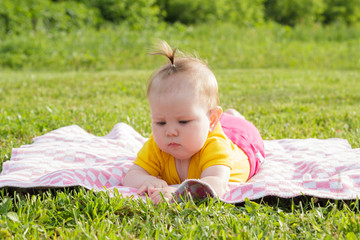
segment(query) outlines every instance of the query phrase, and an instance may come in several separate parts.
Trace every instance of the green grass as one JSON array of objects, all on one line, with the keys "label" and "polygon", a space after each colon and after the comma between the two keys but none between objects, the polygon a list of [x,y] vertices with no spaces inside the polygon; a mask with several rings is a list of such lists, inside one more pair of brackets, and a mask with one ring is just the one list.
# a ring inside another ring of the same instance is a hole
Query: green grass
[{"label": "green grass", "polygon": [[[31,143],[33,137],[43,134],[59,127],[76,124],[90,132],[99,135],[105,135],[118,122],[125,122],[131,125],[142,134],[146,136],[150,133],[150,126],[149,111],[145,94],[146,83],[151,71],[134,71],[102,72],[69,72],[63,73],[21,72],[0,72],[0,131],[1,161],[9,159],[11,148],[27,143]],[[353,147],[360,147],[360,122],[359,117],[360,111],[358,105],[360,101],[360,71],[320,70],[290,70],[282,69],[254,70],[233,70],[215,70],[219,83],[221,104],[224,109],[231,107],[237,109],[257,126],[265,139],[294,138],[331,138],[336,137],[348,139]]]},{"label": "green grass", "polygon": [[349,204],[328,202],[323,208],[312,201],[304,200],[297,203],[291,202],[287,205],[279,203],[270,205],[265,202],[256,203],[248,201],[239,206],[224,203],[211,199],[196,203],[189,201],[171,204],[165,203],[155,205],[150,201],[144,202],[127,198],[122,198],[120,194],[111,198],[104,192],[96,194],[82,189],[70,190],[60,190],[54,191],[46,191],[35,195],[15,193],[15,197],[6,196],[1,189],[2,201],[0,207],[0,238],[31,239],[48,238],[71,239],[117,239],[121,238],[130,239],[136,238],[143,239],[205,239],[231,238],[244,239],[315,239],[355,239],[359,237],[360,227],[359,202],[355,201]]},{"label": "green grass", "polygon": [[[97,32],[86,30],[68,34],[56,33],[49,35],[34,34],[30,36],[9,36],[0,41],[0,165],[11,158],[11,149],[32,143],[32,138],[61,127],[76,124],[87,131],[99,136],[107,134],[118,122],[128,123],[144,136],[148,136],[151,132],[148,105],[145,95],[146,82],[152,72],[164,59],[147,55],[147,49],[153,39],[162,38],[188,52],[195,50],[204,58],[208,60],[219,81],[221,106],[225,109],[231,107],[238,110],[257,126],[265,140],[288,138],[345,138],[355,148],[360,148],[360,69],[360,31],[358,27],[331,26],[326,28],[313,27],[292,29],[273,25],[254,28],[238,28],[231,25],[187,27],[178,25],[153,31],[134,32],[122,27],[116,30],[106,29]],[[202,239],[207,238],[270,239],[355,239],[360,237],[360,224],[359,201],[341,202],[326,202],[308,198],[289,200],[268,198],[264,201],[250,202],[236,206],[210,199],[197,203],[190,201],[177,204],[161,204],[155,207],[150,201],[145,203],[118,196],[110,198],[104,193],[95,194],[82,189],[42,191],[31,194],[2,189],[0,193],[0,238],[30,239],[35,238],[83,239],[148,238],[162,239],[169,238]]]}]

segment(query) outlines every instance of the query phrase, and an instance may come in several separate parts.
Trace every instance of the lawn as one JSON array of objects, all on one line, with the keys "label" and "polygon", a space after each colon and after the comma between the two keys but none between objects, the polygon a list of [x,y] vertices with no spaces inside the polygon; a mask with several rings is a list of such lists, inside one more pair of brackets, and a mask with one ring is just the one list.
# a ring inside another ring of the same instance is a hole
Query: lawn
[{"label": "lawn", "polygon": [[[118,195],[112,198],[103,193],[94,193],[78,188],[31,192],[9,189],[0,189],[0,238],[31,239],[43,238],[78,239],[152,238],[161,239],[170,238],[201,239],[205,238],[274,239],[298,238],[303,239],[355,239],[360,237],[360,201],[339,202],[304,198],[290,200],[269,198],[236,206],[211,199],[196,203],[189,201],[183,203],[154,205],[149,201],[145,203],[122,197]],[[243,47],[236,45],[236,55],[245,50],[235,64],[230,61],[231,51],[227,51],[222,61],[221,54],[215,54],[213,59],[209,56],[204,56],[213,67],[219,83],[221,107],[226,108],[236,108],[258,127],[265,140],[288,138],[343,138],[348,140],[353,148],[360,148],[360,71],[355,67],[360,53],[351,51],[358,48],[359,38],[350,34],[338,33],[345,41],[333,39],[336,32],[323,33],[324,39],[317,39],[316,34],[309,35],[308,39],[299,40],[295,32],[290,32],[282,44],[275,42],[280,37],[274,37],[275,30],[259,30],[262,37],[271,32],[267,41],[248,30],[248,35],[254,42],[266,47],[269,55],[262,54],[258,64],[250,62],[254,53],[260,53],[261,47],[250,48],[251,39]],[[0,71],[0,163],[11,159],[11,149],[32,142],[32,138],[63,126],[75,124],[96,135],[106,135],[117,122],[125,122],[147,137],[150,133],[149,110],[145,93],[147,80],[158,61],[140,52],[139,47],[134,50],[136,56],[131,61],[131,53],[126,53],[121,59],[128,58],[132,67],[116,70],[102,70],[103,63],[91,65],[80,71],[66,68],[59,56],[51,61],[59,60],[59,70],[54,69],[56,64],[49,60],[50,70],[46,70],[45,63],[32,69],[30,63],[17,71],[5,69]],[[205,53],[206,49],[218,51],[208,42],[203,46],[204,27],[191,30],[193,35],[181,33],[172,37],[180,44],[180,35],[184,35],[184,50],[196,50],[196,46],[202,46],[199,53]],[[295,54],[298,45],[304,51],[299,55]],[[289,54],[294,59],[293,66],[289,66]],[[336,53],[329,61],[325,61],[330,53]],[[267,56],[277,60],[272,65]],[[143,64],[143,68],[136,70],[135,66]],[[194,47],[190,47],[191,40],[195,41]],[[116,63],[109,68],[116,69]],[[231,44],[237,41],[229,39]],[[295,56],[307,56],[299,59]],[[269,46],[274,43],[274,50]],[[196,36],[202,36],[196,41]]]}]

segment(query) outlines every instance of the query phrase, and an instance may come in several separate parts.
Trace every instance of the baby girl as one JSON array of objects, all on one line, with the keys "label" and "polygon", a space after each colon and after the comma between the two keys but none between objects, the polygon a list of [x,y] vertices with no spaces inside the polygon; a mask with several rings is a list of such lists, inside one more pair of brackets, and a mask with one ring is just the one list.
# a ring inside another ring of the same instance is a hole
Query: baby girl
[{"label": "baby girl", "polygon": [[175,188],[170,185],[179,184],[187,179],[198,179],[210,185],[220,197],[225,193],[229,182],[245,182],[257,172],[260,164],[264,158],[264,144],[257,128],[234,109],[229,109],[224,113],[219,105],[217,81],[213,73],[205,63],[197,58],[184,55],[175,58],[176,49],[172,50],[166,42],[161,42],[158,54],[166,56],[170,61],[153,74],[148,84],[147,95],[151,112],[152,134],[139,152],[134,164],[127,173],[122,185],[138,188],[138,194],[147,193],[154,203],[158,203],[164,199],[170,201]]}]

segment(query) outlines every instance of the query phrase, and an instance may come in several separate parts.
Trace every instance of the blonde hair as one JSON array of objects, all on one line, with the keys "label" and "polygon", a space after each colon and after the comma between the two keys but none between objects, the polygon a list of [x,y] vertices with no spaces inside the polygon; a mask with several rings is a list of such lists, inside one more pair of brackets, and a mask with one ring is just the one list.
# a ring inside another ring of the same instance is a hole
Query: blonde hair
[{"label": "blonde hair", "polygon": [[219,105],[218,92],[218,85],[215,76],[206,63],[198,58],[186,55],[178,51],[179,57],[175,58],[176,48],[172,49],[166,41],[160,41],[156,49],[152,53],[152,55],[162,55],[168,58],[170,62],[161,67],[150,77],[147,90],[147,95],[148,97],[154,87],[154,82],[160,81],[161,84],[156,83],[156,87],[160,93],[172,91],[179,88],[177,83],[172,83],[172,85],[166,84],[170,78],[183,73],[190,74],[190,78],[181,79],[181,83],[178,84],[185,84],[182,81],[187,81],[186,83],[197,93],[201,101],[208,105],[209,109],[213,109]]}]

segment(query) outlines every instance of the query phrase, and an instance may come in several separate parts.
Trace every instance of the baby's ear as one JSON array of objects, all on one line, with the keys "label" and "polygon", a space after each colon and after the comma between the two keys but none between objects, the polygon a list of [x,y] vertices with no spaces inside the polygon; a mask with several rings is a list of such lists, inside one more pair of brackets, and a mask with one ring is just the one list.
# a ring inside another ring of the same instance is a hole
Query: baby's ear
[{"label": "baby's ear", "polygon": [[217,106],[217,107],[211,110],[210,111],[210,131],[213,131],[218,123],[222,114],[222,112],[223,112],[221,107],[219,106]]}]

